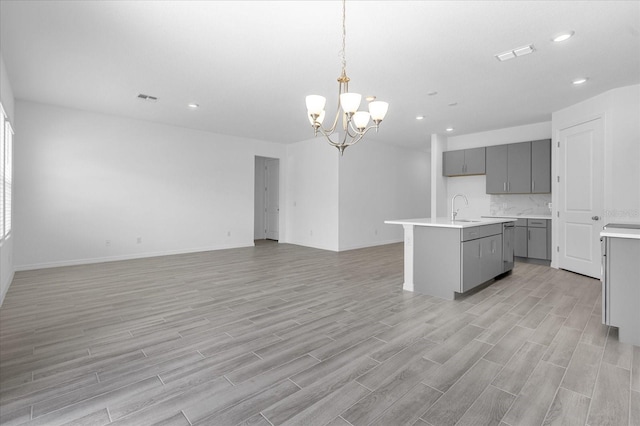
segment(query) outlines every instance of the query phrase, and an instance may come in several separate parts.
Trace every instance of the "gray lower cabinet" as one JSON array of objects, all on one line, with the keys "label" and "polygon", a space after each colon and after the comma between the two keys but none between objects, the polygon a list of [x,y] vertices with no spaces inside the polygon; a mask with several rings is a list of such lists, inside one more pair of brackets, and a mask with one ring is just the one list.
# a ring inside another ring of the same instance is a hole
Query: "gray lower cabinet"
[{"label": "gray lower cabinet", "polygon": [[536,228],[528,227],[528,235],[527,250],[528,254],[527,257],[537,259],[548,260],[547,247],[547,233],[546,228]]},{"label": "gray lower cabinet", "polygon": [[550,245],[551,241],[551,224],[549,219],[518,219],[516,223],[514,243],[514,255],[518,257],[545,260],[551,260],[551,255]]},{"label": "gray lower cabinet", "polygon": [[460,176],[485,174],[485,147],[477,148],[463,150],[449,151],[443,153],[443,176]]},{"label": "gray lower cabinet", "polygon": [[495,277],[503,272],[502,250],[502,231],[498,234],[484,237],[462,242],[462,264],[461,291],[465,292]]},{"label": "gray lower cabinet", "polygon": [[515,226],[514,247],[514,256],[521,257],[527,257],[528,253],[527,247],[528,243],[527,226]]},{"label": "gray lower cabinet", "polygon": [[506,269],[503,259],[503,227],[501,222],[461,228],[430,226],[415,226],[413,230],[413,291],[453,301],[455,293],[463,293],[500,275],[513,267],[511,262]]},{"label": "gray lower cabinet", "polygon": [[604,324],[619,327],[619,341],[633,345],[640,346],[640,311],[637,306],[640,299],[640,286],[638,280],[640,273],[640,240],[628,238],[605,237],[603,243],[602,309],[602,319]]}]

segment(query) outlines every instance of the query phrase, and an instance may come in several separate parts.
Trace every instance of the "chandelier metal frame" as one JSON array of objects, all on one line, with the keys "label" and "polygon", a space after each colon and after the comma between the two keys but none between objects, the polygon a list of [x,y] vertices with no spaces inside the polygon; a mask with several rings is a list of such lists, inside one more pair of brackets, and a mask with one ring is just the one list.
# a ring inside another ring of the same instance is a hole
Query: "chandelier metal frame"
[{"label": "chandelier metal frame", "polygon": [[[375,96],[369,103],[369,112],[357,111],[361,100],[361,95],[349,92],[349,78],[346,73],[346,0],[343,0],[342,9],[342,48],[340,52],[342,64],[341,73],[337,80],[339,84],[337,108],[335,118],[330,128],[324,128],[322,124],[325,114],[324,107],[327,99],[318,95],[310,95],[306,97],[306,101],[308,112],[308,118],[314,130],[314,135],[322,134],[330,145],[336,147],[343,156],[346,148],[359,142],[370,130],[375,128],[376,132],[388,109],[388,103],[375,100]],[[342,121],[342,139],[337,131],[339,121]],[[370,118],[374,124],[368,126]],[[331,139],[335,135],[335,140]]]}]

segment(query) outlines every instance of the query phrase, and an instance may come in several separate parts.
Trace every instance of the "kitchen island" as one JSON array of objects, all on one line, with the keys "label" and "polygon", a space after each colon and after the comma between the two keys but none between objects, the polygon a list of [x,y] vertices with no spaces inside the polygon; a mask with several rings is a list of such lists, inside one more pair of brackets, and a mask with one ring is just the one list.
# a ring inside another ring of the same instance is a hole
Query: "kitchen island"
[{"label": "kitchen island", "polygon": [[485,218],[469,220],[462,219],[453,221],[449,218],[440,217],[385,221],[386,224],[395,224],[404,226],[404,290],[413,291],[450,300],[454,299],[456,293],[463,293],[508,271],[513,268],[513,227],[514,219],[506,218]]}]

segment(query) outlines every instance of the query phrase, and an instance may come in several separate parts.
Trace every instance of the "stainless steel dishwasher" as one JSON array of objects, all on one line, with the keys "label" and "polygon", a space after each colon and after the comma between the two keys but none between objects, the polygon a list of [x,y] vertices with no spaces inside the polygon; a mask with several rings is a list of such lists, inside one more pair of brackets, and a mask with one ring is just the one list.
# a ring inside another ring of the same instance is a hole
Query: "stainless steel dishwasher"
[{"label": "stainless steel dishwasher", "polygon": [[504,222],[503,225],[503,272],[506,272],[512,270],[514,266],[514,250],[515,222]]}]

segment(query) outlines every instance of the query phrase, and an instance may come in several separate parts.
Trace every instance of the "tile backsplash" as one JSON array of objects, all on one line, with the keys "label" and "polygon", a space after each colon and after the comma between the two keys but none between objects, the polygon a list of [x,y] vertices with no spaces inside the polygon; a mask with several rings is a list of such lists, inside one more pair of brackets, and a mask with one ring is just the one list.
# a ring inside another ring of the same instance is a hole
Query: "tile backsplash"
[{"label": "tile backsplash", "polygon": [[490,215],[521,215],[525,214],[534,215],[551,215],[551,210],[549,206],[551,202],[551,194],[509,194],[505,195],[490,195]]}]

